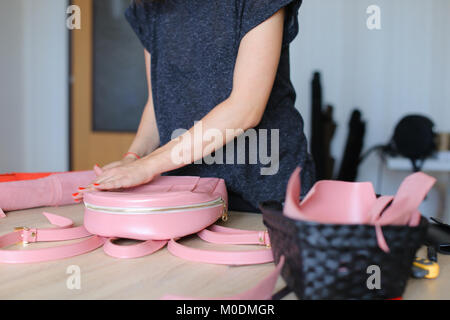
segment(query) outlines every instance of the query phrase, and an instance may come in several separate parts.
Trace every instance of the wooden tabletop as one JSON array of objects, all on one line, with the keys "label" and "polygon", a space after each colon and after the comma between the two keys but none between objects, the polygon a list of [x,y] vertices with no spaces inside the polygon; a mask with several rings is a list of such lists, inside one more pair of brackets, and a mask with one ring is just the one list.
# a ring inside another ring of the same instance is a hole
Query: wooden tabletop
[{"label": "wooden tabletop", "polygon": [[[109,257],[100,248],[90,253],[64,260],[33,264],[0,265],[0,299],[158,299],[166,293],[196,297],[223,297],[233,295],[247,290],[254,286],[274,269],[274,264],[236,267],[204,264],[185,261],[173,256],[165,249],[147,257],[129,260],[122,260]],[[9,233],[15,226],[22,226],[48,228],[49,224],[41,213],[45,211],[69,217],[78,225],[83,221],[83,205],[74,205],[56,208],[43,208],[7,213],[7,218],[0,220],[0,234]],[[410,280],[404,298],[409,299],[450,299],[450,257],[440,255],[441,276],[435,280]],[[261,215],[231,212],[230,219],[226,226],[246,229],[263,230]],[[183,241],[189,246],[223,250],[235,250],[236,246],[219,246],[205,243],[195,236]],[[80,269],[81,289],[68,289],[67,282],[71,274],[67,273],[72,265]],[[23,250],[53,246],[61,243],[36,243],[28,246]],[[284,288],[284,281],[280,277],[276,289]],[[239,249],[260,249],[253,246],[240,246]],[[291,294],[286,299],[295,299],[295,295]],[[19,245],[8,249],[23,249]]]}]

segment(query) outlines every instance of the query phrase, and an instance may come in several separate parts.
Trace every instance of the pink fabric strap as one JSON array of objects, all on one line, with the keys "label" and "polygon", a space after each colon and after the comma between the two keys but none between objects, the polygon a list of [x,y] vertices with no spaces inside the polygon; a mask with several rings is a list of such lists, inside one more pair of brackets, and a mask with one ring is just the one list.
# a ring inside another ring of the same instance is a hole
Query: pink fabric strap
[{"label": "pink fabric strap", "polygon": [[74,224],[70,219],[47,213],[43,213],[54,226],[55,224],[59,228],[49,229],[41,229],[21,227],[17,228],[14,232],[4,235],[0,237],[0,263],[32,263],[56,260],[80,255],[91,251],[101,247],[104,243],[105,239],[98,236],[91,237],[78,243],[49,248],[33,250],[3,250],[1,249],[19,243],[25,244],[39,242],[62,241],[71,240],[93,236],[83,227],[79,227],[69,228]]},{"label": "pink fabric strap", "polygon": [[[271,300],[274,289],[277,281],[285,262],[284,256],[282,256],[278,265],[274,271],[266,278],[260,282],[257,286],[243,293],[228,297],[207,299],[205,300]],[[160,300],[196,300],[200,298],[187,297],[174,295],[164,295]]]}]

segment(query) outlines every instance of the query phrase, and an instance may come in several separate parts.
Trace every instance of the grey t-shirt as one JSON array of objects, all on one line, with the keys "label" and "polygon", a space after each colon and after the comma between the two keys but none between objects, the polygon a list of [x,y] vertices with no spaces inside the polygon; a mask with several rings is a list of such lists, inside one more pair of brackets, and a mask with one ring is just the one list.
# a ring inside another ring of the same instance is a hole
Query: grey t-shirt
[{"label": "grey t-shirt", "polygon": [[[151,71],[153,98],[161,144],[169,143],[175,130],[180,129],[189,129],[217,105],[226,99],[231,93],[233,81],[233,73],[240,42],[248,32],[269,18],[281,8],[286,7],[286,16],[281,59],[274,86],[265,112],[261,122],[256,129],[259,142],[264,140],[261,129],[267,129],[267,154],[280,163],[263,164],[259,155],[261,148],[251,149],[249,143],[244,150],[237,150],[238,143],[234,140],[234,149],[229,145],[223,149],[223,164],[192,164],[169,173],[173,175],[190,175],[206,177],[219,177],[225,179],[228,189],[256,207],[260,202],[270,200],[283,201],[289,176],[298,165],[302,167],[302,195],[310,189],[314,181],[314,172],[313,163],[307,149],[307,141],[303,132],[303,121],[295,106],[296,94],[290,79],[289,43],[298,35],[298,11],[301,5],[301,0],[175,0],[147,1],[138,4],[132,4],[125,13],[126,18],[142,43],[151,55]],[[274,131],[270,130],[279,130],[279,157],[273,154],[271,138]],[[233,164],[227,164],[226,152],[234,151]],[[261,175],[261,168],[272,167],[272,175]],[[244,152],[245,164],[238,164],[238,152]],[[252,162],[252,155],[257,157],[257,163]],[[219,150],[214,156],[221,155]]]}]

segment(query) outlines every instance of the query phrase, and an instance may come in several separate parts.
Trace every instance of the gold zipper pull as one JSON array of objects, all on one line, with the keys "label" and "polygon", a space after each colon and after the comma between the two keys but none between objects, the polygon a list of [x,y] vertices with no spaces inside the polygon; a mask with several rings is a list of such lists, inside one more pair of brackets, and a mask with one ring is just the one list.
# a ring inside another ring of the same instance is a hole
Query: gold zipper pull
[{"label": "gold zipper pull", "polygon": [[223,222],[227,222],[229,217],[228,216],[228,210],[227,206],[225,202],[223,202],[223,209],[222,220]]}]

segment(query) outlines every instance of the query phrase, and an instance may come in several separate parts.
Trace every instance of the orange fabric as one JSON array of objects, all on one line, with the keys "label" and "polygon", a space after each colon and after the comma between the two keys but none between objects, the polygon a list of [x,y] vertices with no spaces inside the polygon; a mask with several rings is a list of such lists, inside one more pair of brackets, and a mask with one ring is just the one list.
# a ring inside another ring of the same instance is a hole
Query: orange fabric
[{"label": "orange fabric", "polygon": [[0,183],[3,182],[23,181],[28,180],[34,180],[47,177],[54,173],[9,173],[7,174],[0,174]]}]

